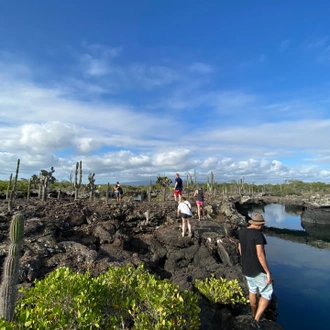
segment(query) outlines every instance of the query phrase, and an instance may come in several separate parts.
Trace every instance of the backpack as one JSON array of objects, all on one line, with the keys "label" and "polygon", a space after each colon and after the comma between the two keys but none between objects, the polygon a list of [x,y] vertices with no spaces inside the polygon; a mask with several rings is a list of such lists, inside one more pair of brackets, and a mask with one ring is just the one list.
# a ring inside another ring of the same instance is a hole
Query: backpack
[{"label": "backpack", "polygon": [[121,186],[120,187],[119,185],[118,190],[121,195],[123,194],[123,190]]}]

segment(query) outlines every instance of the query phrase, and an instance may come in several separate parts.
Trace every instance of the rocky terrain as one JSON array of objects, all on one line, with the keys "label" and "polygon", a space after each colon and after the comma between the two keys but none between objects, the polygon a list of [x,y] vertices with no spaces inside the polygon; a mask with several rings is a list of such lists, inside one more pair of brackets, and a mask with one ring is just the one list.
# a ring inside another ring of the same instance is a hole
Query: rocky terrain
[{"label": "rocky terrain", "polygon": [[[139,201],[126,197],[119,204],[112,199],[107,203],[102,199],[97,199],[93,202],[82,200],[75,201],[71,198],[49,199],[44,203],[37,199],[15,199],[14,204],[14,212],[8,213],[6,200],[0,200],[0,262],[2,266],[8,247],[8,229],[13,214],[19,212],[25,216],[25,232],[20,263],[19,286],[32,286],[35,279],[40,279],[58,267],[67,266],[76,271],[82,272],[89,270],[96,276],[111,266],[118,266],[130,263],[137,265],[142,262],[150,272],[179,285],[181,289],[195,290],[193,284],[196,279],[203,279],[213,274],[230,279],[237,279],[247,293],[246,285],[241,272],[240,259],[237,249],[237,231],[239,227],[246,225],[245,217],[237,212],[234,202],[229,199],[220,199],[207,204],[207,219],[199,222],[195,216],[193,221],[193,237],[181,237],[180,220],[176,218],[177,203],[173,201],[162,202],[156,201]],[[199,299],[201,310],[201,329],[249,329],[251,316],[249,306],[237,308],[211,304],[200,295]],[[276,322],[276,297],[274,299],[263,322],[266,329],[283,329]]]}]

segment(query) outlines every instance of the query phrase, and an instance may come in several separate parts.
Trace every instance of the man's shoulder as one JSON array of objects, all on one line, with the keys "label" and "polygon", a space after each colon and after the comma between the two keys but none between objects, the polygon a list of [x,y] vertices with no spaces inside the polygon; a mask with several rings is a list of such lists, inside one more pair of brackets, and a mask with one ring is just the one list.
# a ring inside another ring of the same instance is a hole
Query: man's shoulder
[{"label": "man's shoulder", "polygon": [[238,232],[238,235],[241,236],[248,236],[252,237],[257,236],[263,236],[262,232],[254,228],[250,228],[246,227],[244,228]]}]

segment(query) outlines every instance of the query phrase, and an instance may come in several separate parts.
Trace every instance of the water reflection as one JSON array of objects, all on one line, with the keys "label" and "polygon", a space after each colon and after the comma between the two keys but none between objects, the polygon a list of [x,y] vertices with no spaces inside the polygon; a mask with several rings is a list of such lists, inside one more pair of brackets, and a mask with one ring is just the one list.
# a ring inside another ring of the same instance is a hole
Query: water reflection
[{"label": "water reflection", "polygon": [[316,239],[320,239],[326,241],[330,241],[330,225],[311,224],[309,223],[302,222],[302,226],[305,230],[311,237],[315,237]]},{"label": "water reflection", "polygon": [[278,310],[279,316],[277,320],[285,329],[329,329],[330,315],[328,312],[330,305],[330,292],[328,289],[330,285],[330,251],[326,250],[321,250],[302,244],[295,243],[270,236],[266,236],[268,243],[266,247],[267,257],[272,274],[275,281],[274,292],[277,296],[279,300],[279,306]]},{"label": "water reflection", "polygon": [[271,227],[291,229],[300,230],[304,230],[301,225],[300,215],[303,211],[303,207],[296,206],[276,204],[267,204],[267,205],[260,207],[260,205],[253,205],[250,210],[249,214],[250,216],[254,213],[259,213],[263,214],[265,219],[267,222],[267,227]]},{"label": "water reflection", "polygon": [[[330,317],[328,310],[330,306],[330,253],[329,249],[330,244],[325,242],[330,233],[330,226],[323,226],[302,222],[304,208],[295,206],[286,206],[278,204],[263,205],[253,206],[249,211],[250,216],[255,212],[263,214],[267,222],[265,232],[268,243],[266,247],[267,259],[275,281],[274,292],[279,300],[278,317],[276,321],[288,330],[302,329],[329,329]],[[323,249],[313,247],[314,245]]]},{"label": "water reflection", "polygon": [[321,248],[330,248],[329,241],[330,243],[330,225],[319,225],[319,224],[302,221],[305,213],[302,206],[275,204],[262,205],[264,206],[256,205],[252,205],[249,211],[249,216],[251,217],[253,213],[258,213],[262,214],[267,222],[265,232],[270,235],[275,236],[296,242],[303,243]]}]

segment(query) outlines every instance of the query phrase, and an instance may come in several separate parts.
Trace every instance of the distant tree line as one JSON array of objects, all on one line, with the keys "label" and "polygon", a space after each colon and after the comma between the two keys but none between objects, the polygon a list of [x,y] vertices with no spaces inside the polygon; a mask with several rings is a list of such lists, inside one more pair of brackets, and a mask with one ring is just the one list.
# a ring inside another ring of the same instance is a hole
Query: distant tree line
[{"label": "distant tree line", "polygon": [[[228,195],[244,195],[253,196],[257,194],[270,195],[283,197],[288,196],[300,196],[317,194],[321,195],[330,194],[330,184],[322,182],[304,182],[300,180],[286,180],[282,183],[274,184],[258,184],[245,182],[244,177],[228,182],[224,182],[220,183],[216,182],[213,172],[210,173],[205,183],[197,182],[197,174],[195,169],[192,175],[188,172],[185,179],[183,176],[183,186],[184,194],[190,196],[199,184],[204,188],[209,197],[214,197]],[[82,184],[83,173],[82,168],[82,161],[76,163],[75,171],[70,172],[67,180],[58,181],[53,175],[55,169],[51,166],[50,171],[41,169],[39,174],[33,174],[29,179],[23,178],[18,179],[20,161],[18,158],[15,176],[10,174],[9,180],[0,180],[0,192],[5,193],[10,204],[16,193],[18,193],[29,198],[31,189],[38,189],[39,193],[39,198],[45,201],[47,197],[47,192],[51,189],[59,191],[74,190],[75,199],[77,199],[80,191],[88,192],[90,200],[93,200],[96,192],[100,194],[105,194],[108,199],[113,190],[110,187],[110,183],[96,185],[95,173],[89,173],[88,178],[88,184]],[[172,180],[166,176],[158,174],[154,185],[151,180],[149,184],[145,186],[147,191],[149,202],[150,200],[151,191],[160,190],[163,196],[163,201],[165,201],[167,196],[172,190]]]}]

